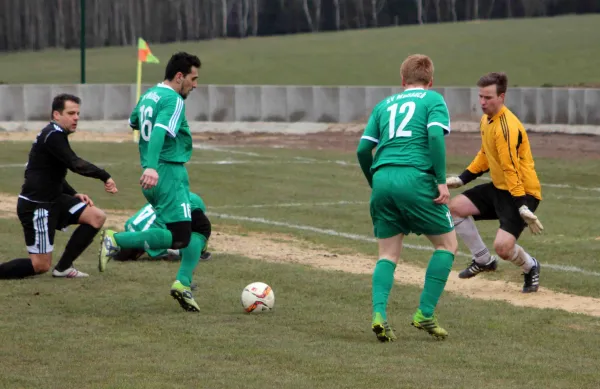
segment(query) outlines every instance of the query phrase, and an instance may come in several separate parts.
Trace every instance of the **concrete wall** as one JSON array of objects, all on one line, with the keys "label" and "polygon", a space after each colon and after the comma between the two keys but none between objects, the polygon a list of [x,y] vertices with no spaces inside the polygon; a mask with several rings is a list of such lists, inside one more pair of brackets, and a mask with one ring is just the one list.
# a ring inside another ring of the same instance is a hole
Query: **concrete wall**
[{"label": "concrete wall", "polygon": [[[191,93],[185,105],[188,121],[232,122],[237,121],[251,122],[256,121],[281,122],[342,122],[365,121],[376,103],[391,94],[401,92],[401,87],[361,87],[345,86],[339,87],[299,86],[203,85]],[[135,84],[45,85],[0,85],[0,121],[21,121],[46,120],[49,116],[52,96],[63,92],[74,93],[82,98],[82,120],[127,120],[135,101]],[[527,124],[600,125],[600,89],[560,88],[509,88],[506,104]],[[476,88],[449,87],[434,89],[444,95],[453,121],[478,121],[481,115]],[[143,92],[152,85],[144,85]]]}]

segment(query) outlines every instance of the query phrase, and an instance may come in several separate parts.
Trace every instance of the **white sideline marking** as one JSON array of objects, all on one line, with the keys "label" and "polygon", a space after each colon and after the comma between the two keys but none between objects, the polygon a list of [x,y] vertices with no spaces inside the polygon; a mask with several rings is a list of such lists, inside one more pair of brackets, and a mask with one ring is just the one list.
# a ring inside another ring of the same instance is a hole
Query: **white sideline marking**
[{"label": "white sideline marking", "polygon": [[322,206],[345,205],[361,205],[368,204],[368,201],[338,201],[336,202],[326,202],[304,203],[283,203],[261,204],[239,205],[212,206],[211,209],[237,209],[260,208],[280,208],[291,207]]},{"label": "white sideline marking", "polygon": [[219,152],[242,155],[251,156],[260,156],[262,155],[254,152],[246,152],[242,151],[225,149],[220,147],[203,144],[193,144],[193,148],[196,149],[201,149]]},{"label": "white sideline marking", "polygon": [[[2,164],[0,164],[0,168],[26,168],[27,162],[22,163]],[[95,165],[98,166],[102,167],[107,166],[113,166],[115,165],[129,163],[124,161],[122,162],[94,162]]]},{"label": "white sideline marking", "polygon": [[[356,234],[340,232],[329,229],[324,229],[316,227],[269,220],[262,218],[239,216],[227,214],[223,214],[211,212],[207,212],[207,215],[225,219],[251,222],[263,224],[283,227],[300,230],[313,232],[319,234],[345,238],[357,241],[376,243],[378,241],[373,237]],[[592,276],[600,276],[600,272],[588,271],[574,266],[558,265],[542,263],[542,267],[567,272],[574,272]],[[433,247],[419,245],[407,244],[403,244],[403,247],[424,251],[434,251]],[[459,256],[471,258],[470,254],[458,252]]]}]

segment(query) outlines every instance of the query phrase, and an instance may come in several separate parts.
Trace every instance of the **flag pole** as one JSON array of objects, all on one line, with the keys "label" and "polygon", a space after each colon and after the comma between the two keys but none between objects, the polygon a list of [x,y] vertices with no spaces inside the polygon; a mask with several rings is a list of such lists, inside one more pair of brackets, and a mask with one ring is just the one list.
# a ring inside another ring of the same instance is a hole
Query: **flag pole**
[{"label": "flag pole", "polygon": [[[137,75],[136,96],[136,104],[138,103],[140,98],[141,92],[142,69],[142,62],[138,55],[137,68]],[[138,143],[140,134],[139,129],[137,129],[133,131],[133,139],[134,143]]]}]

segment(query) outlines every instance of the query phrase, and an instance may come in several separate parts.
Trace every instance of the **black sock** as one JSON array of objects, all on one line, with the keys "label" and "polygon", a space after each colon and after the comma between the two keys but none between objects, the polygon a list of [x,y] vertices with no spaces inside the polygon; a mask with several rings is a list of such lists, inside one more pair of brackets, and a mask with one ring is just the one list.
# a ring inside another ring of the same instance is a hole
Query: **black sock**
[{"label": "black sock", "polygon": [[7,262],[0,264],[0,279],[20,279],[35,275],[35,271],[32,264],[31,260],[28,258],[18,258]]},{"label": "black sock", "polygon": [[87,224],[82,224],[74,231],[66,246],[63,254],[59,262],[55,267],[56,270],[61,272],[71,267],[75,259],[80,256],[87,247],[91,244],[99,229]]}]

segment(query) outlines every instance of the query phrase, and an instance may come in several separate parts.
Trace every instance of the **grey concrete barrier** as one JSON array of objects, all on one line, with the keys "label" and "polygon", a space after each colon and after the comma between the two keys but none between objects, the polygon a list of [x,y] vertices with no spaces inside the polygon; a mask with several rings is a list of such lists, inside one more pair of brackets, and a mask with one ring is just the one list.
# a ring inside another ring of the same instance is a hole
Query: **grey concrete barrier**
[{"label": "grey concrete barrier", "polygon": [[[321,123],[366,121],[376,104],[392,94],[403,92],[400,86],[342,86],[338,87],[312,86],[201,85],[186,99],[186,114],[189,121],[234,122],[314,122]],[[127,120],[136,103],[136,88],[134,84],[29,85],[0,85],[0,122],[46,120],[50,117],[51,98],[59,93],[71,93],[82,97],[82,120]],[[600,89],[568,88],[514,88],[508,90],[505,103],[525,124],[538,125],[573,125],[600,126]],[[478,101],[478,89],[465,87],[436,87],[435,90],[445,97],[452,121],[479,121],[481,114]],[[144,84],[142,88],[143,93],[154,84]]]}]

